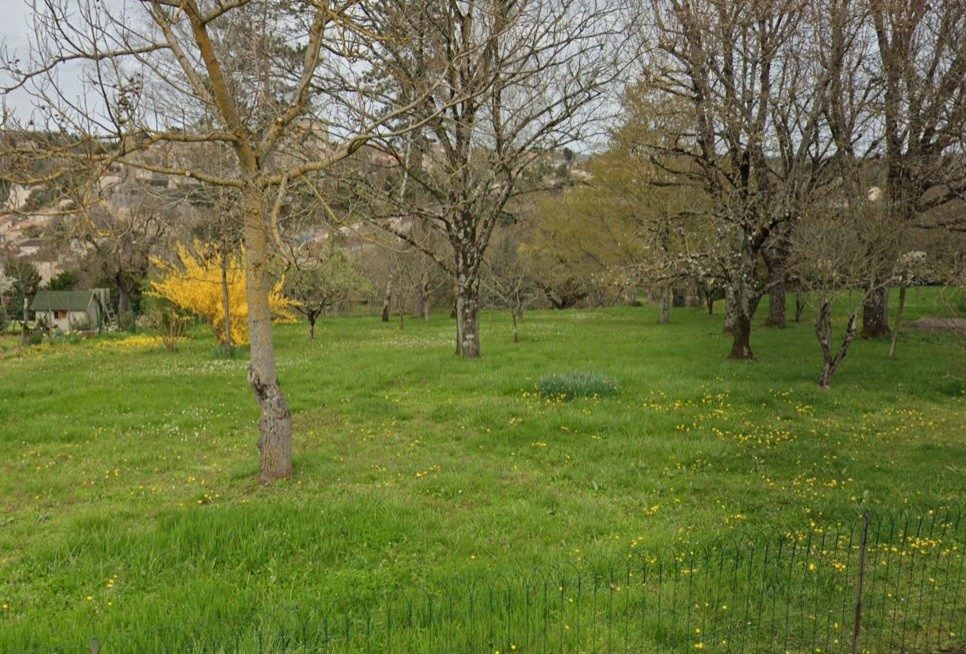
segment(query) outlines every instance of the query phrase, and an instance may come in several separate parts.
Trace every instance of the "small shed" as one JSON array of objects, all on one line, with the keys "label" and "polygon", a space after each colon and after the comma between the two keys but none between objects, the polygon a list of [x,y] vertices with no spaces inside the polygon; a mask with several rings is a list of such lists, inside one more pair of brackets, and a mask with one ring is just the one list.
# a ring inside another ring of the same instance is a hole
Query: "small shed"
[{"label": "small shed", "polygon": [[42,290],[38,291],[29,307],[29,311],[33,312],[36,320],[43,318],[52,326],[63,332],[91,330],[99,331],[111,321],[109,289],[92,289],[80,291],[56,291]]}]

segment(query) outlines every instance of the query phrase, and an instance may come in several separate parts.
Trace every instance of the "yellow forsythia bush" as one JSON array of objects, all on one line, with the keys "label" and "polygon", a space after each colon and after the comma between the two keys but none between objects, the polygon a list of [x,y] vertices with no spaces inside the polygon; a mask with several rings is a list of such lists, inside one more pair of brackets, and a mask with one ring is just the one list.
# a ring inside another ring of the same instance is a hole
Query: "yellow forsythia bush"
[{"label": "yellow forsythia bush", "polygon": [[[152,282],[149,294],[166,299],[175,305],[199,317],[210,326],[219,342],[225,344],[224,306],[222,284],[222,256],[218,247],[195,240],[193,253],[181,243],[176,244],[178,263],[169,264],[155,258],[151,261],[160,271],[160,280]],[[227,279],[232,343],[237,346],[249,342],[248,316],[245,273],[241,263],[244,251],[238,256],[229,256],[227,268]],[[292,301],[282,295],[281,289],[283,282],[279,281],[272,290],[269,300],[272,312],[276,319],[294,320],[294,315],[291,311]]]}]

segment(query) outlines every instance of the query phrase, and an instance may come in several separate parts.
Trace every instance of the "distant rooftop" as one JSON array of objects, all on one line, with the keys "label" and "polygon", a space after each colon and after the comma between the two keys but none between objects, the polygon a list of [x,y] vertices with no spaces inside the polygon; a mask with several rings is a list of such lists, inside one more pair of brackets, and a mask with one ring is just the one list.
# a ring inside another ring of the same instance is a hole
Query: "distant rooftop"
[{"label": "distant rooftop", "polygon": [[94,295],[95,291],[91,290],[81,291],[61,291],[39,290],[34,298],[29,308],[30,311],[69,311],[82,312],[87,310]]}]

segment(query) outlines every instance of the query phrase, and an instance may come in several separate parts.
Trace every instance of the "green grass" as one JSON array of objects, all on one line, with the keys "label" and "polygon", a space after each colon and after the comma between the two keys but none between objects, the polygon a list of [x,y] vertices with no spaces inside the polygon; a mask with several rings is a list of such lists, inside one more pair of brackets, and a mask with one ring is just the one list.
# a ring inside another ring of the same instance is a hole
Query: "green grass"
[{"label": "green grass", "polygon": [[[484,314],[482,360],[464,361],[453,357],[454,324],[443,316],[407,321],[405,330],[365,317],[321,321],[313,341],[302,324],[278,327],[279,375],[295,420],[295,476],[266,488],[257,485],[257,412],[245,383],[245,359],[213,358],[211,337],[198,330],[179,352],[118,337],[36,348],[0,357],[0,648],[5,651],[105,634],[216,622],[233,625],[284,606],[317,607],[449,581],[457,576],[546,564],[583,564],[644,549],[685,548],[716,538],[837,519],[868,507],[881,510],[957,505],[966,497],[966,393],[963,337],[903,332],[896,360],[887,360],[888,342],[856,341],[827,392],[817,389],[821,355],[809,322],[752,333],[755,363],[726,361],[729,341],[720,335],[720,318],[695,309],[674,310],[670,325],[659,325],[653,308],[527,313],[518,343],[513,345],[508,316]],[[620,394],[562,401],[538,392],[541,378],[586,369],[617,381]],[[941,313],[935,289],[911,291],[905,320]]]}]

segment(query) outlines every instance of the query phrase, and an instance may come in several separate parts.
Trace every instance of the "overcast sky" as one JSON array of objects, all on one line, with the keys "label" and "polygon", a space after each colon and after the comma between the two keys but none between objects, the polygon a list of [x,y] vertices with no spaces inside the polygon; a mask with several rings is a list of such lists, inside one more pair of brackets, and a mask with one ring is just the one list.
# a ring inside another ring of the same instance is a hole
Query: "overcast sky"
[{"label": "overcast sky", "polygon": [[17,44],[23,40],[27,27],[26,22],[27,4],[22,0],[0,0],[0,38],[11,44]]},{"label": "overcast sky", "polygon": [[[11,50],[21,50],[26,47],[28,30],[27,16],[29,9],[25,0],[0,0],[0,41]],[[26,103],[22,97],[13,97],[8,99],[12,107],[19,108]],[[0,74],[0,85],[6,85],[7,80]]]}]

